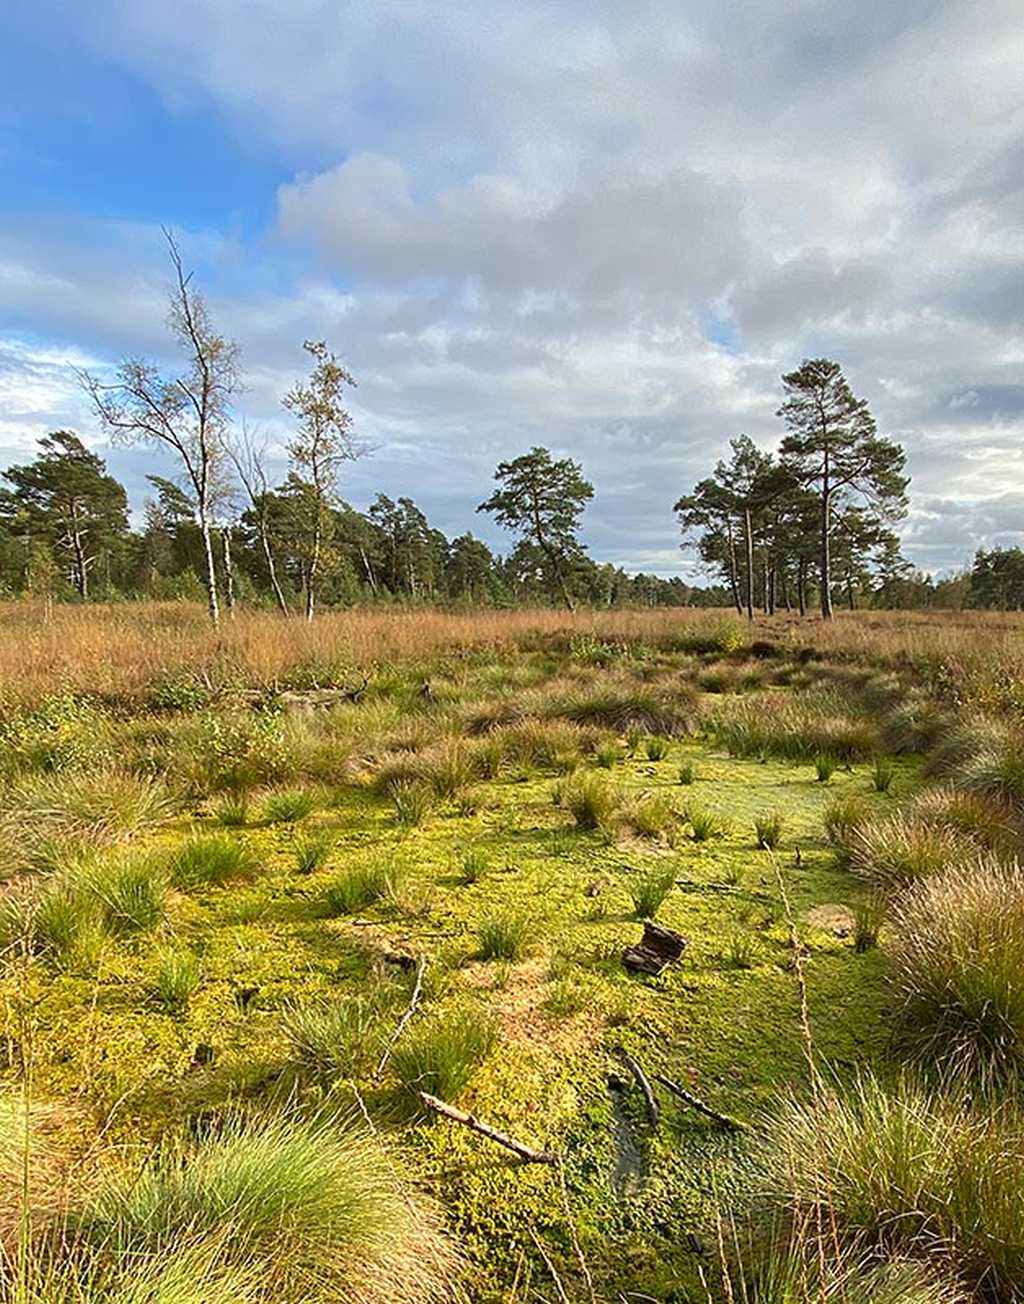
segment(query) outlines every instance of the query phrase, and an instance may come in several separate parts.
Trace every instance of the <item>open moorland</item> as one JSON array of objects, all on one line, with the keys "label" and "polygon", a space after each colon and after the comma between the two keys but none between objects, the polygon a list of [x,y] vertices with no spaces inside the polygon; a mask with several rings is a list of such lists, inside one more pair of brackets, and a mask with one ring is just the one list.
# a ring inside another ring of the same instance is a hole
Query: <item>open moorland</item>
[{"label": "open moorland", "polygon": [[[1024,876],[1016,862],[1024,816],[1024,619],[976,613],[845,613],[829,623],[781,616],[746,623],[725,612],[330,612],[312,624],[244,611],[217,630],[189,603],[67,607],[18,602],[0,608],[0,906],[3,1094],[0,1098],[0,1226],[6,1299],[88,1304],[512,1301],[915,1304],[1024,1299],[1024,1121],[1017,1098],[1024,1061]],[[647,935],[682,950],[648,973],[623,959]]]}]

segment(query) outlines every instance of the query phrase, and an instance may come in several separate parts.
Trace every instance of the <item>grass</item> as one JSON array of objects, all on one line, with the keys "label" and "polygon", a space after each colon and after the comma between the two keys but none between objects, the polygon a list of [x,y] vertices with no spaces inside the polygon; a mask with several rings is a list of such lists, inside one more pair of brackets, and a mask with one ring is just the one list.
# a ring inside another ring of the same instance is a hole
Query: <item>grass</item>
[{"label": "grass", "polygon": [[259,861],[246,845],[228,833],[204,834],[197,832],[184,841],[167,859],[168,870],[175,886],[186,891],[200,889],[253,878],[258,871]]},{"label": "grass", "polygon": [[198,956],[188,947],[169,947],[160,954],[154,992],[159,1002],[171,1011],[179,1012],[186,1009],[191,998],[198,989],[201,979],[201,972]]},{"label": "grass", "polygon": [[645,753],[649,761],[656,762],[666,759],[671,750],[671,744],[668,739],[656,736],[647,739],[644,745]]},{"label": "grass", "polygon": [[1019,1192],[1024,1181],[1024,1129],[1012,1107],[976,1110],[960,1093],[945,1094],[904,1078],[889,1090],[869,1076],[842,1094],[820,1086],[816,1102],[789,1097],[765,1126],[757,1141],[758,1184],[781,1216],[795,1227],[821,1227],[822,1235],[848,1249],[867,1251],[878,1245],[888,1254],[906,1255],[935,1268],[944,1267],[973,1289],[983,1288],[992,1299],[1012,1301],[1024,1274],[1024,1244],[1019,1235]]},{"label": "grass", "polygon": [[497,1026],[492,1017],[480,1011],[464,1009],[446,1013],[436,1013],[411,1027],[395,1045],[390,1060],[391,1067],[400,1082],[410,1091],[424,1091],[448,1101],[458,1099],[475,1072],[496,1047],[498,1040]]},{"label": "grass", "polygon": [[890,758],[883,756],[878,756],[875,760],[872,770],[872,783],[876,792],[884,794],[889,793],[896,778],[897,770]]},{"label": "grass", "polygon": [[457,858],[458,871],[462,881],[467,884],[477,883],[486,874],[490,864],[490,859],[485,849],[479,846],[471,846],[464,849]]},{"label": "grass", "polygon": [[613,820],[620,828],[631,831],[641,838],[657,839],[663,836],[678,822],[679,815],[666,794],[659,792],[642,792],[622,802],[614,813]]},{"label": "grass", "polygon": [[353,866],[336,877],[323,893],[323,905],[326,916],[330,918],[350,914],[383,899],[394,899],[405,876],[404,867],[392,858],[370,860]]},{"label": "grass", "polygon": [[838,758],[830,753],[819,753],[814,758],[814,765],[817,781],[821,783],[829,783],[839,766]]},{"label": "grass", "polygon": [[269,793],[264,799],[262,805],[262,819],[268,824],[296,823],[308,817],[317,807],[317,795],[308,788],[288,788]]},{"label": "grass", "polygon": [[213,813],[213,818],[216,823],[225,828],[236,828],[243,827],[249,822],[250,806],[248,798],[243,796],[228,796],[220,800],[214,808]]},{"label": "grass", "polygon": [[435,809],[436,801],[434,793],[426,783],[418,781],[404,781],[395,783],[390,790],[390,796],[394,806],[396,822],[403,828],[413,828],[421,826]]},{"label": "grass", "polygon": [[653,868],[629,879],[627,885],[636,915],[642,919],[654,919],[675,884],[675,869],[670,865]]},{"label": "grass", "polygon": [[292,852],[295,868],[298,873],[307,875],[322,869],[327,865],[335,846],[336,838],[329,830],[316,830],[297,833],[292,842]]},{"label": "grass", "polygon": [[608,781],[593,773],[578,771],[555,788],[555,799],[572,817],[578,829],[585,831],[595,830],[607,824],[618,806],[618,800]]},{"label": "grass", "polygon": [[895,888],[939,873],[953,866],[966,864],[979,854],[977,846],[951,828],[926,824],[908,815],[898,814],[861,825],[851,834],[848,863],[853,873],[879,887]]},{"label": "grass", "polygon": [[143,856],[121,856],[96,862],[82,876],[81,887],[98,901],[105,926],[115,936],[151,930],[160,923],[166,913],[169,882],[163,858],[150,854]]},{"label": "grass", "polygon": [[358,1079],[370,1069],[380,1051],[383,1038],[382,1017],[384,1007],[380,999],[367,996],[354,996],[330,1001],[294,1003],[283,1013],[282,1031],[289,1046],[292,1061],[301,1068],[310,1070],[328,1079],[341,1078]]},{"label": "grass", "polygon": [[477,930],[480,958],[486,960],[500,959],[517,960],[523,957],[528,947],[534,927],[530,918],[525,915],[506,913],[488,915],[481,921]]},{"label": "grass", "polygon": [[378,1142],[364,1135],[279,1117],[263,1123],[228,1123],[218,1134],[191,1145],[170,1143],[141,1168],[107,1176],[91,1193],[75,1220],[78,1233],[91,1245],[126,1256],[159,1256],[178,1246],[208,1247],[225,1268],[256,1273],[261,1295],[283,1304],[300,1304],[314,1298],[358,1298],[372,1304],[399,1301],[415,1304],[445,1299],[457,1260],[428,1209],[397,1188],[386,1155]]},{"label": "grass", "polygon": [[756,816],[754,824],[756,841],[758,848],[766,850],[774,850],[780,845],[785,824],[784,815],[779,811],[772,811]]},{"label": "grass", "polygon": [[832,801],[825,809],[823,815],[823,827],[826,839],[834,850],[840,865],[847,866],[857,831],[871,819],[871,807],[866,799],[858,794],[849,794]]},{"label": "grass", "polygon": [[604,742],[595,750],[595,762],[601,768],[608,770],[614,769],[620,760],[621,754],[619,746],[613,742]]},{"label": "grass", "polygon": [[1024,870],[990,860],[945,872],[916,886],[894,904],[891,939],[888,945],[896,1020],[904,1042],[924,1065],[941,1067],[985,1082],[1020,1079],[1024,1066],[1024,891]]},{"label": "grass", "polygon": [[725,830],[724,822],[716,812],[707,807],[692,801],[686,809],[685,818],[690,827],[692,837],[695,842],[702,843],[721,836]]},{"label": "grass", "polygon": [[680,764],[678,771],[678,778],[681,785],[688,786],[692,785],[696,778],[696,770],[693,762],[688,760]]}]

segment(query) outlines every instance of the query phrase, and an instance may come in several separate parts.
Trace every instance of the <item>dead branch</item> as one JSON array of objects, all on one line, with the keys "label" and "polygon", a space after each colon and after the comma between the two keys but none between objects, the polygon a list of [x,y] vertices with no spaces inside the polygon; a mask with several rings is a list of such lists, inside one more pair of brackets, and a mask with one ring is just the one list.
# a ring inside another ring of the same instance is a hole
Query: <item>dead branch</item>
[{"label": "dead branch", "polygon": [[392,1035],[388,1040],[376,1069],[376,1077],[380,1077],[395,1045],[415,1013],[418,1005],[422,989],[422,983],[425,969],[426,957],[422,955],[417,966],[415,983],[409,1003],[402,1015]]},{"label": "dead branch", "polygon": [[728,1130],[741,1131],[746,1130],[746,1125],[728,1115],[722,1114],[708,1105],[698,1097],[673,1080],[659,1073],[653,1073],[652,1078],[696,1111],[707,1117]]},{"label": "dead branch", "polygon": [[652,1130],[657,1128],[659,1120],[659,1106],[649,1080],[640,1065],[622,1046],[615,1048],[615,1052],[633,1076],[640,1087],[645,1097],[649,1123]]},{"label": "dead branch", "polygon": [[525,1162],[555,1165],[559,1157],[551,1152],[537,1150],[511,1137],[488,1124],[425,1092],[419,1091],[417,1094],[424,1105],[432,1111],[451,1121],[458,1123],[513,1152]]}]

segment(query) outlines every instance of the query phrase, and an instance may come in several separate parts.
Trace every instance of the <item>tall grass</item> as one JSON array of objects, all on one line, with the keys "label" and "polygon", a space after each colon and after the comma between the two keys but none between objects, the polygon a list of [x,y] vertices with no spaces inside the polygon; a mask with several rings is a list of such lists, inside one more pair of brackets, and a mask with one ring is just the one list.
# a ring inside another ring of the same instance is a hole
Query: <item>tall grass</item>
[{"label": "tall grass", "polygon": [[496,959],[517,960],[525,954],[533,931],[533,922],[528,916],[507,911],[486,916],[477,927],[480,958],[486,960]]},{"label": "tall grass", "polygon": [[180,1247],[210,1248],[223,1267],[255,1273],[260,1297],[281,1304],[305,1304],[310,1300],[350,1299],[371,1304],[427,1304],[449,1298],[458,1261],[430,1209],[397,1188],[386,1154],[372,1137],[279,1117],[260,1123],[233,1122],[200,1142],[169,1144],[141,1168],[107,1176],[90,1193],[74,1221],[77,1233],[88,1243],[124,1259],[168,1255]]},{"label": "tall grass", "polygon": [[323,898],[324,911],[329,918],[352,913],[383,899],[393,899],[406,875],[405,866],[392,858],[385,857],[352,866],[336,877],[325,890]]},{"label": "tall grass", "polygon": [[498,1037],[497,1026],[491,1016],[480,1011],[466,1010],[436,1013],[412,1025],[394,1047],[391,1056],[391,1065],[400,1082],[411,1091],[421,1090],[450,1101],[460,1095],[477,1069],[495,1047]]},{"label": "tall grass", "polygon": [[888,945],[897,1021],[906,1042],[926,1064],[945,1067],[987,1080],[1019,1078],[1024,1070],[1024,869],[990,860],[949,871],[920,884],[897,900],[892,913],[893,934]]},{"label": "tall grass", "polygon": [[598,829],[606,824],[618,807],[618,799],[608,781],[593,772],[579,771],[557,785],[554,794],[555,799],[571,816],[580,830],[587,831]]},{"label": "tall grass", "polygon": [[629,879],[627,885],[635,912],[640,919],[654,919],[675,883],[675,869],[670,865],[652,868]]},{"label": "tall grass", "polygon": [[230,881],[249,879],[256,874],[259,864],[255,856],[246,845],[227,832],[206,834],[194,834],[172,852],[168,859],[168,868],[174,885],[185,890],[221,885]]},{"label": "tall grass", "polygon": [[379,1049],[383,1034],[382,1017],[385,1005],[379,997],[354,996],[349,998],[292,1004],[282,1017],[282,1031],[289,1044],[293,1061],[299,1066],[313,1071],[326,1078],[359,1078],[370,1068]]},{"label": "tall grass", "polygon": [[950,867],[967,864],[978,856],[979,850],[975,843],[950,828],[926,824],[910,815],[897,814],[858,826],[851,835],[847,860],[852,872],[877,886],[894,888],[937,874]]}]

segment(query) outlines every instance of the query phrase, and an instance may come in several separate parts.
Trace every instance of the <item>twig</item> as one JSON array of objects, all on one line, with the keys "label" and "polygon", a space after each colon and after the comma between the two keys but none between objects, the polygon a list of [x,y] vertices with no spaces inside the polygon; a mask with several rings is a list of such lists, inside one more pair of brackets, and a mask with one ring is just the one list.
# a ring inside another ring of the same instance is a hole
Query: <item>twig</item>
[{"label": "twig", "polygon": [[615,1052],[633,1076],[643,1092],[645,1098],[649,1123],[652,1130],[657,1128],[659,1120],[659,1107],[650,1082],[639,1064],[622,1046],[615,1047]]},{"label": "twig", "polygon": [[377,1066],[375,1076],[379,1078],[395,1045],[416,1011],[422,990],[422,982],[425,970],[426,956],[421,956],[417,966],[415,983],[410,1000],[393,1033],[386,1045]]},{"label": "twig", "polygon": [[728,1115],[718,1112],[692,1093],[673,1080],[659,1073],[652,1073],[652,1078],[692,1108],[722,1126],[731,1130],[746,1130],[746,1125],[738,1120]]},{"label": "twig", "polygon": [[545,1250],[533,1227],[530,1226],[530,1235],[537,1249],[541,1256],[558,1292],[559,1300],[564,1304],[570,1304],[559,1276],[550,1257]]},{"label": "twig", "polygon": [[526,1162],[555,1165],[559,1157],[551,1152],[537,1150],[445,1102],[423,1091],[418,1091],[417,1095],[424,1105],[432,1111],[452,1121],[460,1124],[510,1150]]}]

